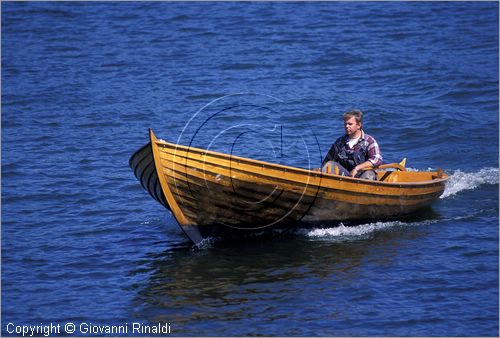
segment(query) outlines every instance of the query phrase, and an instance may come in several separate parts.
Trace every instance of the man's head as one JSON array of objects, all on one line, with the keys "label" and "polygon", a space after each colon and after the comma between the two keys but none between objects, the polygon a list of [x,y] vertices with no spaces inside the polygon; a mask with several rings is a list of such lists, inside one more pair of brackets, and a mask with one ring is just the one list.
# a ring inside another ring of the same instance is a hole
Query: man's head
[{"label": "man's head", "polygon": [[359,132],[362,128],[363,113],[359,110],[352,110],[343,114],[344,126],[347,135],[352,138],[353,137],[359,137]]}]

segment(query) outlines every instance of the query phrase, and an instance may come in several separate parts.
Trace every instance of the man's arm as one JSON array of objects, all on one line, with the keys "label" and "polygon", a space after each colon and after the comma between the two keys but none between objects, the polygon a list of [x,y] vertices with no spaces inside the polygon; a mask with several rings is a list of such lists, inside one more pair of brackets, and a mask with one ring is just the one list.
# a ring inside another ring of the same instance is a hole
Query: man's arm
[{"label": "man's arm", "polygon": [[363,169],[371,167],[373,167],[373,163],[369,160],[366,161],[358,165],[351,170],[350,175],[351,177],[355,177],[358,173],[360,171]]},{"label": "man's arm", "polygon": [[372,163],[371,164],[373,167],[377,167],[382,164],[382,157],[380,149],[378,144],[375,139],[374,140],[371,136],[369,140],[368,139],[369,144],[368,149],[368,161]]},{"label": "man's arm", "polygon": [[340,139],[337,139],[333,145],[331,147],[327,154],[323,160],[321,164],[321,168],[322,167],[329,161],[335,160],[335,157],[338,152],[338,144]]}]

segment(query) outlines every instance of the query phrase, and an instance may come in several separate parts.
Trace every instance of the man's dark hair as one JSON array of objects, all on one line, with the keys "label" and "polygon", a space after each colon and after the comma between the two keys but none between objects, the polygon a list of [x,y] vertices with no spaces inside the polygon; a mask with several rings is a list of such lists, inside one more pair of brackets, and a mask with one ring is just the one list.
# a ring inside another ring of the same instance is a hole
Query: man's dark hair
[{"label": "man's dark hair", "polygon": [[362,111],[357,109],[354,109],[344,113],[343,116],[344,121],[347,120],[348,120],[352,117],[354,117],[357,123],[362,123],[363,121],[363,113]]}]

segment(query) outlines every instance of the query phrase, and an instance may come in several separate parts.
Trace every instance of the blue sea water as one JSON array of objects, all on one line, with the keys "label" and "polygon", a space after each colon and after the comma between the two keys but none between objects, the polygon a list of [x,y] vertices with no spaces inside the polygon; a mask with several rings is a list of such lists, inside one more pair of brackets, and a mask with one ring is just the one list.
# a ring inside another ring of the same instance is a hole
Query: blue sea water
[{"label": "blue sea water", "polygon": [[[265,3],[89,2],[2,2],[1,217],[1,329],[2,335],[20,335],[12,330],[23,325],[60,325],[64,336],[64,324],[75,323],[75,335],[86,336],[79,324],[99,329],[107,325],[124,325],[132,335],[132,323],[170,323],[171,335],[180,336],[499,336],[499,328],[499,175],[498,2],[363,2]],[[215,242],[195,251],[170,214],[143,190],[128,166],[128,157],[148,140],[148,127],[160,138],[302,167],[317,167],[334,139],[343,133],[341,113],[353,107],[365,111],[365,131],[378,139],[386,163],[408,158],[407,166],[414,170],[443,168],[451,177],[444,194],[431,208],[409,220],[366,223],[355,228],[329,225],[314,229],[301,229],[287,238],[231,243]]]}]

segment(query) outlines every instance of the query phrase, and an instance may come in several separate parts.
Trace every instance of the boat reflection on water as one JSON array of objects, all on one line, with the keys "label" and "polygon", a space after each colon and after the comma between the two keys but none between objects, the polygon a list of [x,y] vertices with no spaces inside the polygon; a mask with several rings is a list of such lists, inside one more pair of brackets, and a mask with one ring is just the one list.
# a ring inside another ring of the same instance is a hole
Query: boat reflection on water
[{"label": "boat reflection on water", "polygon": [[[171,322],[174,335],[206,335],[212,328],[220,335],[310,335],[314,325],[330,325],[335,318],[348,318],[354,304],[361,301],[373,302],[384,288],[377,284],[393,281],[369,280],[363,285],[357,285],[356,281],[364,280],[363,275],[377,276],[398,266],[397,256],[409,253],[408,246],[426,236],[429,228],[424,225],[440,217],[429,207],[421,217],[416,217],[405,222],[394,222],[381,230],[337,238],[327,236],[319,237],[309,236],[311,230],[306,229],[300,234],[286,234],[291,237],[284,241],[277,241],[264,237],[256,237],[252,240],[238,241],[216,241],[212,243],[213,248],[192,251],[186,250],[186,241],[159,254],[151,254],[146,263],[138,267],[134,274],[148,272],[149,276],[147,287],[137,291],[133,316],[155,322]],[[271,324],[277,320],[286,320],[296,323],[280,333]],[[401,274],[396,282],[404,284],[405,275]],[[311,326],[299,324],[309,320]]]}]

